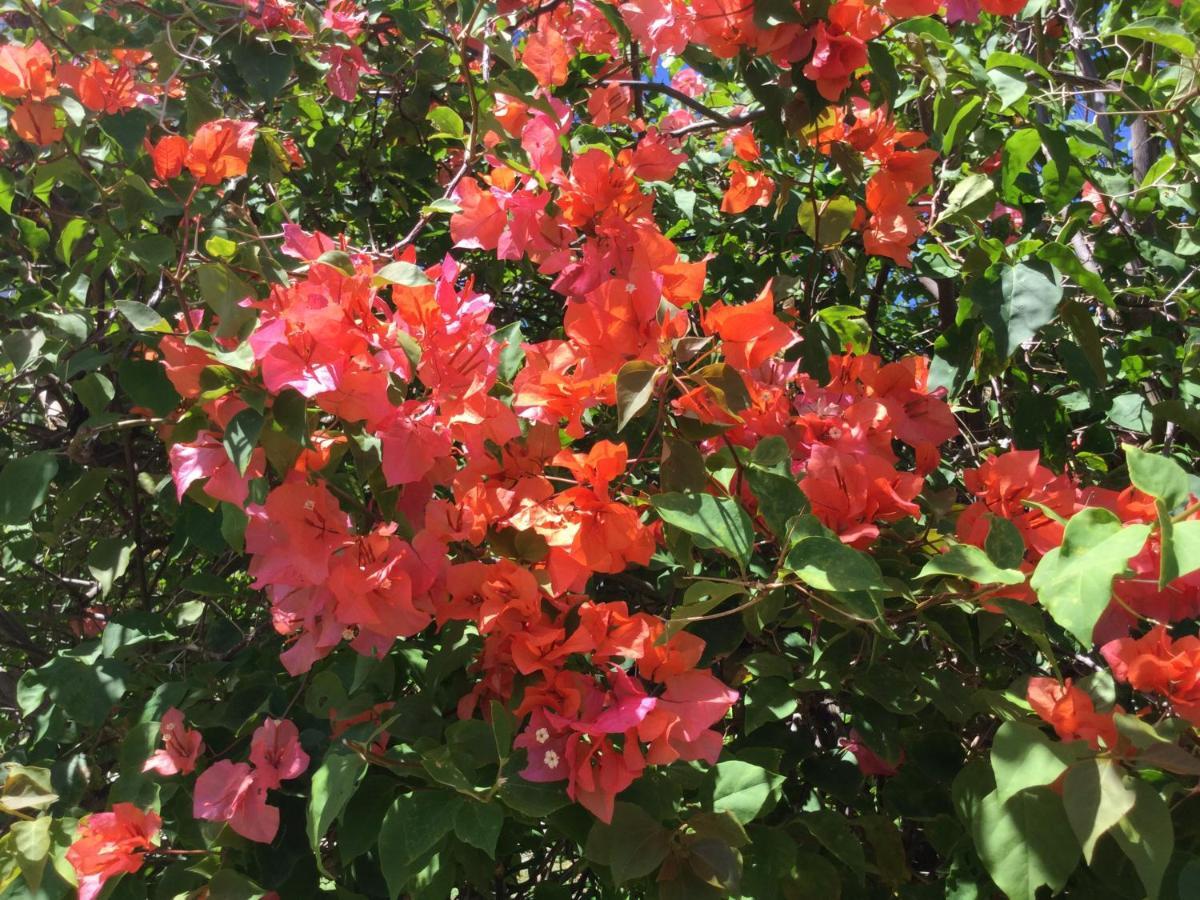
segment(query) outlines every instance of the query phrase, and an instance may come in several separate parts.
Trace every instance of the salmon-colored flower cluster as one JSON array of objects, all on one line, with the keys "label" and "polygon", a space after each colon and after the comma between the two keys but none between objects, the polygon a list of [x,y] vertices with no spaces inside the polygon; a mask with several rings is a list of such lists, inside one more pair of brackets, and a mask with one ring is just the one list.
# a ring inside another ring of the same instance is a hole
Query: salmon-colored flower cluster
[{"label": "salmon-colored flower cluster", "polygon": [[191,140],[178,135],[166,135],[153,145],[147,144],[157,178],[165,181],[179,176],[185,167],[200,185],[216,185],[226,180],[246,174],[256,138],[257,122],[220,119],[202,124]]},{"label": "salmon-colored flower cluster", "polygon": [[[1081,487],[1067,473],[1056,475],[1041,463],[1038,451],[1011,450],[988,459],[976,469],[964,472],[964,485],[977,498],[958,516],[957,537],[962,542],[984,548],[993,517],[1005,518],[1015,526],[1026,546],[1021,570],[1029,574],[1044,555],[1061,544],[1065,527],[1060,523],[1086,507],[1106,508],[1126,524],[1156,522],[1157,512],[1153,500],[1132,487],[1120,492],[1096,487]],[[1161,552],[1161,535],[1155,531],[1128,563],[1129,574],[1113,581],[1114,600],[1096,624],[1094,638],[1102,643],[1125,635],[1136,624],[1138,615],[1169,622],[1200,615],[1200,572],[1190,572],[1159,588],[1158,581]],[[996,588],[990,595],[1034,602],[1035,596],[1026,584]]]},{"label": "salmon-colored flower cluster", "polygon": [[267,791],[280,787],[282,781],[297,778],[307,770],[310,758],[301,747],[296,726],[287,719],[268,719],[253,733],[249,762],[218,761],[203,772],[196,781],[192,813],[198,819],[227,822],[234,831],[252,841],[268,843],[274,839],[279,827],[279,809],[267,803]]},{"label": "salmon-colored flower cluster", "polygon": [[1061,683],[1054,678],[1035,677],[1030,679],[1027,689],[1027,699],[1036,714],[1054,729],[1059,738],[1065,741],[1084,740],[1092,750],[1126,751],[1127,756],[1133,750],[1120,740],[1113,714],[1125,712],[1119,705],[1106,714],[1098,712],[1090,695],[1075,685],[1069,679]]},{"label": "salmon-colored flower cluster", "polygon": [[1118,682],[1127,683],[1136,690],[1161,695],[1169,701],[1173,710],[1193,725],[1200,726],[1200,638],[1187,636],[1172,640],[1164,625],[1158,625],[1140,638],[1126,637],[1109,642],[1100,649]]},{"label": "salmon-colored flower cluster", "polygon": [[154,771],[161,775],[168,776],[179,774],[189,774],[195,770],[197,759],[204,746],[202,736],[199,731],[189,729],[185,726],[183,712],[173,707],[164,712],[160,727],[163,747],[149,757],[143,767],[144,772]]},{"label": "salmon-colored flower cluster", "polygon": [[79,900],[93,900],[101,894],[108,879],[124,874],[139,871],[144,861],[144,854],[155,847],[155,841],[162,824],[161,818],[155,813],[142,811],[130,803],[116,803],[111,811],[91,814],[80,822],[74,841],[67,851],[66,857],[77,875]]},{"label": "salmon-colored flower cluster", "polygon": [[[163,86],[153,80],[158,70],[148,50],[117,50],[111,64],[91,54],[77,61],[61,61],[39,40],[29,45],[11,43],[0,46],[0,96],[21,101],[10,117],[10,124],[21,139],[38,146],[50,146],[63,138],[65,115],[60,108],[49,101],[66,89],[72,92],[86,109],[104,115],[110,115],[157,102],[164,92]],[[181,91],[179,84],[174,81],[167,89],[173,96]]]}]

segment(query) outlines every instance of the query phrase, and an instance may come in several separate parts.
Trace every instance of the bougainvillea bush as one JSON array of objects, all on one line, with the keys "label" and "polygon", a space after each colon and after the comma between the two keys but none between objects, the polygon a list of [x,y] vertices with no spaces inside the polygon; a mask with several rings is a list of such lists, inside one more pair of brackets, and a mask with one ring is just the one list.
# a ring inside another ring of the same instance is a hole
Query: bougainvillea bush
[{"label": "bougainvillea bush", "polygon": [[1117,898],[1200,897],[1200,481],[1193,472],[1200,441],[1200,0],[294,0],[0,0],[0,899],[152,900],[448,898]]}]

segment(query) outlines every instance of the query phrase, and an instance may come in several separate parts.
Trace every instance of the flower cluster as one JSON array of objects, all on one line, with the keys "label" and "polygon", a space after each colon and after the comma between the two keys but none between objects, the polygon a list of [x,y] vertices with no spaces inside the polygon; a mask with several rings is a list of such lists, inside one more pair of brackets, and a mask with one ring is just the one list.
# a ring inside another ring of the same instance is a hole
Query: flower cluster
[{"label": "flower cluster", "polygon": [[184,724],[183,712],[171,706],[163,715],[160,728],[162,740],[164,746],[149,757],[143,767],[144,772],[154,771],[163,776],[172,776],[178,774],[189,774],[195,770],[197,759],[204,747],[202,736],[199,731],[187,728]]},{"label": "flower cluster", "polygon": [[156,813],[143,811],[129,803],[116,803],[111,811],[91,814],[80,822],[75,838],[66,855],[78,878],[78,895],[81,900],[94,900],[102,893],[106,880],[125,873],[132,873],[141,869],[146,851],[152,850],[163,821]]},{"label": "flower cluster", "polygon": [[29,45],[7,44],[0,46],[0,96],[20,101],[10,117],[10,125],[20,138],[38,146],[48,146],[62,140],[66,116],[60,107],[51,101],[65,89],[70,91],[86,109],[106,116],[157,102],[165,90],[174,95],[181,89],[174,82],[165,88],[153,80],[158,68],[147,50],[116,51],[111,65],[93,54],[76,61],[61,61],[39,40]]},{"label": "flower cluster", "polygon": [[[1026,546],[1021,570],[1030,573],[1042,556],[1063,543],[1064,521],[1086,507],[1109,509],[1123,524],[1152,523],[1158,518],[1153,500],[1132,487],[1119,491],[1078,485],[1068,474],[1055,474],[1041,463],[1038,451],[1011,450],[988,459],[977,468],[964,473],[964,485],[976,498],[958,517],[957,536],[962,542],[983,547],[991,527],[991,517],[1005,518],[1015,526]],[[1173,622],[1200,615],[1200,573],[1190,572],[1160,587],[1158,583],[1161,555],[1161,534],[1155,531],[1128,563],[1129,573],[1113,581],[1113,600],[1096,626],[1094,636],[1100,644],[1124,636],[1140,617]],[[1024,584],[994,589],[991,596],[1008,597],[1033,603],[1034,593]]]},{"label": "flower cluster", "polygon": [[249,840],[268,843],[274,839],[279,827],[279,808],[267,804],[267,791],[280,787],[282,781],[297,778],[308,769],[309,758],[300,745],[297,727],[287,719],[268,719],[253,733],[249,762],[218,761],[203,772],[196,781],[192,815],[199,819],[226,822],[236,832]]}]

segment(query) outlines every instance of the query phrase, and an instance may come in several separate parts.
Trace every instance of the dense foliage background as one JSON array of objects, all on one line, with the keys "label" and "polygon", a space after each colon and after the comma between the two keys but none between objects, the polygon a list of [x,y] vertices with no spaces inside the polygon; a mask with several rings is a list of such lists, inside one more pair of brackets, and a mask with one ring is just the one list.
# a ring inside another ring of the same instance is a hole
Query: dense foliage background
[{"label": "dense foliage background", "polygon": [[1192,897],[1200,895],[1200,637],[1200,484],[1193,473],[1200,432],[1198,0],[813,0],[459,0],[0,0],[0,824],[0,898],[18,898],[597,897]]}]

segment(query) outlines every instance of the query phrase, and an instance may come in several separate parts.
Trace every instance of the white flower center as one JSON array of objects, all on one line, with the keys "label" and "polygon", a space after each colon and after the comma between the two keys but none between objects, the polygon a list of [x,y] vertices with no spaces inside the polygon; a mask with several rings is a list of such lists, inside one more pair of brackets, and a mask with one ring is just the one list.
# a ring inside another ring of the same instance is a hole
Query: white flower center
[{"label": "white flower center", "polygon": [[544,763],[547,768],[552,770],[557,768],[559,761],[559,755],[553,750],[547,750],[544,755]]},{"label": "white flower center", "polygon": [[544,727],[538,729],[535,733],[535,739],[540,744],[544,744],[549,740],[550,736],[548,730]]}]

